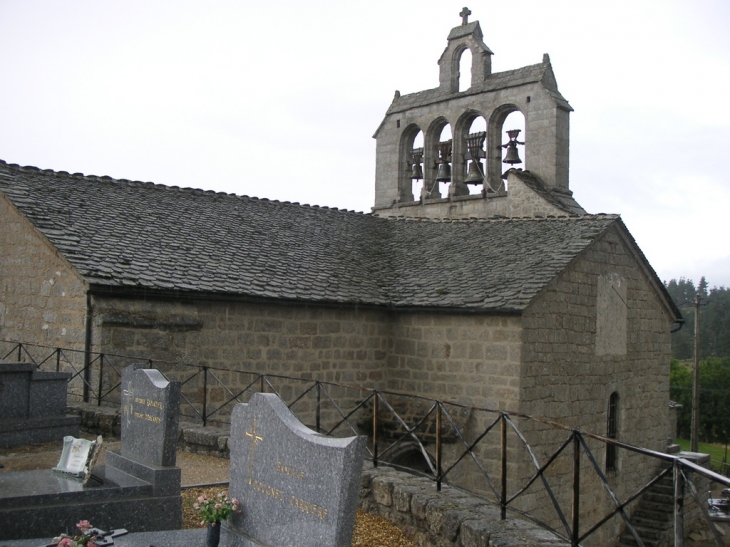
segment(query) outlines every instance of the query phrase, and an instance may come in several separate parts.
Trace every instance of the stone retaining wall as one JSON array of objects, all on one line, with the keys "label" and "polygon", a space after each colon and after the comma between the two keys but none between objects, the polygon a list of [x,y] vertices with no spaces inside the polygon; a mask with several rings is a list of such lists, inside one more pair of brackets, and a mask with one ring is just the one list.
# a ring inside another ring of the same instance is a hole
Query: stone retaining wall
[{"label": "stone retaining wall", "polygon": [[361,478],[359,508],[369,513],[382,516],[394,523],[412,540],[420,547],[504,547],[519,546],[536,547],[540,546],[559,547],[570,545],[545,530],[527,521],[511,518],[501,521],[499,508],[481,499],[446,485],[438,493],[432,481],[385,467],[373,468],[367,463]]}]

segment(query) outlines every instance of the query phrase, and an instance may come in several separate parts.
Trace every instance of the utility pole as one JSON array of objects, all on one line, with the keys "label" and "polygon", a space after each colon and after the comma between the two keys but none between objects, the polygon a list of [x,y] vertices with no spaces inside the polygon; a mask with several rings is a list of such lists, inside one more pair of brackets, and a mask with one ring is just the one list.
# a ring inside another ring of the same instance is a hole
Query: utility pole
[{"label": "utility pole", "polygon": [[698,452],[699,407],[699,321],[700,295],[696,293],[694,301],[695,312],[694,315],[695,319],[694,342],[694,362],[693,385],[692,407],[691,430],[691,443],[690,450],[693,452]]}]

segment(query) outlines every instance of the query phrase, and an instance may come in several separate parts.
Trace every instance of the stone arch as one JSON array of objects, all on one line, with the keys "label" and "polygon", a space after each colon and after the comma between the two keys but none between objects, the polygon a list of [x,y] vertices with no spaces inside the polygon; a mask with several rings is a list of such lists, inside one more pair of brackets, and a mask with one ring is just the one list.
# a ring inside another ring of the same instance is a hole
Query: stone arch
[{"label": "stone arch", "polygon": [[[455,184],[466,193],[470,193],[467,186],[464,181],[468,172],[468,160],[469,156],[468,152],[467,139],[472,125],[480,116],[487,124],[487,117],[480,111],[473,109],[469,109],[463,113],[457,121],[454,127],[454,150],[452,170],[452,176]],[[485,183],[482,187],[484,190],[488,188],[486,173],[486,167],[482,161],[482,166],[485,177]]]},{"label": "stone arch", "polygon": [[441,134],[445,127],[451,124],[444,116],[439,116],[430,123],[424,137],[424,186],[427,190],[429,198],[433,199],[442,197],[436,180],[437,166],[439,158],[439,145]]},{"label": "stone arch", "polygon": [[[415,140],[418,135],[422,130],[417,124],[413,123],[407,126],[401,134],[399,148],[398,175],[398,190],[399,202],[412,202],[414,199],[411,175],[411,170],[413,163],[412,153]],[[420,199],[417,195],[415,199]]]},{"label": "stone arch", "polygon": [[[431,468],[425,458],[423,452],[420,447],[416,442],[404,442],[395,447],[387,458],[387,462],[398,470],[413,474],[419,476],[432,476]],[[431,464],[435,468],[435,459],[432,455],[427,453]]]},{"label": "stone arch", "polygon": [[[489,185],[493,191],[497,191],[503,186],[502,177],[503,170],[502,159],[502,143],[503,127],[506,117],[513,112],[520,112],[525,118],[525,124],[527,127],[527,117],[524,112],[519,106],[510,103],[501,105],[493,110],[487,122],[487,176]],[[528,142],[525,146],[529,146]]]}]

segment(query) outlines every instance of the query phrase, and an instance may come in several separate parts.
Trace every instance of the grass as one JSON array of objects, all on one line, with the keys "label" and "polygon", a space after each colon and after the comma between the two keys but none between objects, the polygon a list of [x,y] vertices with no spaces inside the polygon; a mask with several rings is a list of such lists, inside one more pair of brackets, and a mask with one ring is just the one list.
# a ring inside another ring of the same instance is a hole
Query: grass
[{"label": "grass", "polygon": [[[698,452],[709,454],[711,459],[715,462],[722,462],[725,458],[725,444],[713,444],[698,442]],[[684,439],[677,439],[676,441],[680,446],[683,451],[690,451],[690,440]],[[728,458],[730,458],[730,444],[728,447]]]}]

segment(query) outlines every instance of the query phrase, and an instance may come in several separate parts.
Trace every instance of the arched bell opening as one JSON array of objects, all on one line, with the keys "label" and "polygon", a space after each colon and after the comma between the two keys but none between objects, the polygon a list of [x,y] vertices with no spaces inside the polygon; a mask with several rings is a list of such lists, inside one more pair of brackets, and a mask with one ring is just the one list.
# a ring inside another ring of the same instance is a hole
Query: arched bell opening
[{"label": "arched bell opening", "polygon": [[459,55],[458,66],[458,91],[461,92],[468,90],[472,85],[472,64],[473,62],[471,50],[466,46],[457,54]]},{"label": "arched bell opening", "polygon": [[448,187],[452,180],[451,174],[452,170],[452,147],[453,141],[451,127],[445,118],[441,117],[431,123],[426,135],[425,152],[425,199],[436,199],[447,195]]},{"label": "arched bell opening", "polygon": [[487,121],[479,112],[469,111],[463,115],[457,124],[456,132],[458,137],[455,141],[454,163],[455,181],[473,195],[484,194],[489,188],[489,184],[485,185],[486,175],[486,168],[485,164],[486,154]]},{"label": "arched bell opening", "polygon": [[410,202],[420,199],[424,176],[423,170],[424,152],[424,137],[423,132],[416,124],[411,124],[404,131],[401,138],[399,166],[399,202],[403,203]]},{"label": "arched bell opening", "polygon": [[[524,159],[525,155],[523,147],[526,143],[521,139],[525,133],[525,116],[516,105],[509,104],[501,106],[494,110],[490,118],[487,131],[487,162],[488,182],[491,189],[495,191],[507,190],[506,182],[503,177],[504,173],[511,168],[525,169]],[[510,131],[509,136],[506,131]]]}]

